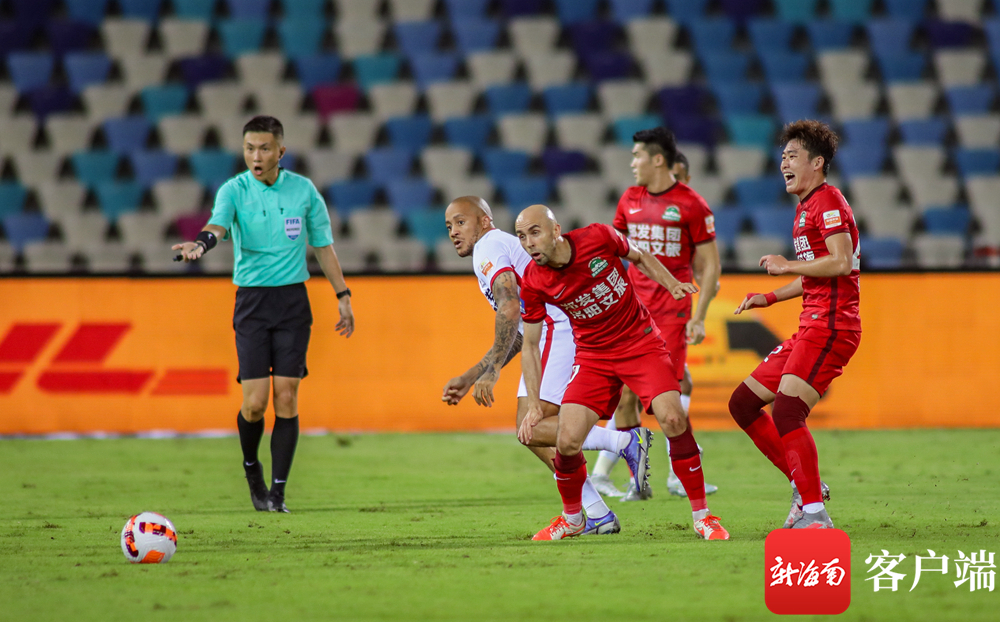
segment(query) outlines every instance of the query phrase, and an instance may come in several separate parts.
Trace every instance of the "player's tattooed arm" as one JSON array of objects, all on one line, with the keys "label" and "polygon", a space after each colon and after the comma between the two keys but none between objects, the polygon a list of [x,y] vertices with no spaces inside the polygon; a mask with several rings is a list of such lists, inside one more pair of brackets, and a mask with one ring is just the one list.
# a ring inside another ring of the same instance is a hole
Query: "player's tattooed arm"
[{"label": "player's tattooed arm", "polygon": [[494,403],[493,388],[499,378],[500,369],[508,363],[519,336],[518,326],[520,321],[520,306],[517,283],[513,271],[506,271],[497,276],[493,281],[492,290],[497,305],[494,342],[493,346],[480,363],[482,370],[475,383],[474,398],[477,404],[489,407]]},{"label": "player's tattooed arm", "polygon": [[630,242],[630,251],[626,258],[635,265],[637,269],[669,291],[674,298],[680,300],[689,294],[698,293],[698,287],[691,283],[683,283],[676,279],[656,257]]}]

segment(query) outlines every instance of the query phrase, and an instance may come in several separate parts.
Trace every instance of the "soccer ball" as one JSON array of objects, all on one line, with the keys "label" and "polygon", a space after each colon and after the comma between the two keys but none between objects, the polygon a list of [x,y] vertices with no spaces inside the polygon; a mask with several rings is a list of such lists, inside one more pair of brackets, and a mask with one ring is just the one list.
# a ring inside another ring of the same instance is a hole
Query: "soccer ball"
[{"label": "soccer ball", "polygon": [[176,550],[177,544],[176,530],[172,522],[164,516],[154,512],[144,512],[130,518],[125,525],[121,534],[121,547],[126,558],[133,563],[165,563],[170,560]]}]

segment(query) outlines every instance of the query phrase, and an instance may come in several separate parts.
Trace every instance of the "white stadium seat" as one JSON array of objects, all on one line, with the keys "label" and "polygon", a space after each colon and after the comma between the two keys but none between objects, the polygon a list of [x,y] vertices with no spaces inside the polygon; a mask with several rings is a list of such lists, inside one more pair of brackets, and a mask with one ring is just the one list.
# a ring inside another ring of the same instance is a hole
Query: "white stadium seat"
[{"label": "white stadium seat", "polygon": [[170,152],[182,155],[187,155],[202,148],[211,122],[199,114],[182,114],[162,117],[157,123],[158,131],[163,147]]},{"label": "white stadium seat", "polygon": [[378,249],[384,240],[397,238],[396,232],[399,226],[399,216],[394,212],[387,209],[361,209],[351,212],[347,219],[351,232],[351,239],[357,242],[368,252],[373,252]]},{"label": "white stadium seat", "polygon": [[63,154],[48,150],[29,151],[25,150],[11,154],[20,184],[25,186],[36,188],[52,180],[57,179],[64,160]]},{"label": "white stadium seat", "polygon": [[965,256],[966,242],[964,237],[959,235],[943,235],[919,234],[914,237],[912,244],[918,265],[923,268],[958,268],[962,266]]},{"label": "white stadium seat", "polygon": [[30,114],[20,114],[12,117],[0,118],[0,135],[3,139],[0,143],[0,157],[31,149],[33,146],[38,128],[34,115]]},{"label": "white stadium seat", "polygon": [[599,83],[597,90],[601,113],[607,118],[616,118],[630,116],[638,116],[645,113],[649,103],[650,93],[648,86],[640,80],[625,79],[621,80],[610,80]]},{"label": "white stadium seat", "polygon": [[401,116],[408,116],[413,114],[417,105],[419,94],[414,83],[405,81],[392,82],[374,85],[368,91],[368,97],[374,112],[378,118],[384,121],[389,118]]},{"label": "white stadium seat", "polygon": [[129,91],[136,93],[148,86],[160,85],[164,82],[170,62],[168,55],[153,53],[143,55],[127,56],[116,60],[122,71],[122,76]]},{"label": "white stadium seat", "polygon": [[986,67],[986,55],[983,51],[958,49],[960,50],[939,50],[934,53],[934,63],[939,79],[943,87],[960,86],[969,86],[978,84],[982,81],[983,73]]},{"label": "white stadium seat", "polygon": [[1000,114],[991,114],[960,116],[955,118],[955,128],[961,147],[972,148],[995,149],[1000,142]]},{"label": "white stadium seat", "polygon": [[479,93],[470,81],[463,80],[450,82],[440,82],[430,85],[426,90],[425,94],[430,115],[435,122],[440,123],[451,117],[461,117],[468,116],[472,111]]},{"label": "white stadium seat", "polygon": [[759,265],[760,258],[765,255],[772,254],[785,255],[790,241],[783,238],[742,234],[737,237],[735,244],[736,259],[739,268],[743,270],[763,272]]},{"label": "white stadium seat", "polygon": [[895,120],[924,119],[931,116],[939,98],[939,92],[937,84],[932,81],[921,81],[917,82],[904,82],[887,84],[886,93],[892,115]]},{"label": "white stadium seat", "polygon": [[366,151],[374,145],[380,122],[374,115],[367,113],[355,112],[334,115],[328,119],[327,125],[333,139],[333,147],[339,151],[353,153],[361,153]]},{"label": "white stadium seat", "polygon": [[858,206],[855,211],[857,219],[864,224],[864,229],[867,235],[874,237],[893,237],[905,240],[909,238],[918,216],[916,211],[902,204],[894,202],[889,204],[865,206]]},{"label": "white stadium seat", "polygon": [[201,208],[205,190],[200,183],[192,179],[172,178],[157,181],[152,187],[152,196],[159,212],[167,221],[173,220],[180,216],[196,212]]},{"label": "white stadium seat", "polygon": [[571,150],[579,150],[589,154],[596,154],[600,148],[607,130],[607,120],[598,113],[575,113],[556,116],[554,121],[556,141],[561,148]]},{"label": "white stadium seat", "polygon": [[[333,26],[339,54],[346,59],[351,59],[359,56],[375,54],[379,52],[386,34],[387,27],[384,21],[368,17],[358,18],[354,16],[348,16],[335,21]],[[375,5],[369,0],[359,0],[364,4]]]},{"label": "white stadium seat", "polygon": [[101,24],[101,32],[105,51],[113,58],[118,58],[145,53],[151,30],[149,22],[143,19],[138,19],[106,17]]},{"label": "white stadium seat", "polygon": [[552,17],[544,16],[532,16],[528,17],[518,17],[510,20],[507,27],[513,49],[523,58],[536,54],[549,52],[554,49],[560,33],[560,25],[558,20]]},{"label": "white stadium seat", "polygon": [[166,17],[159,22],[159,35],[165,52],[169,58],[174,59],[184,57],[201,55],[205,50],[208,41],[209,29],[209,23],[200,20]]},{"label": "white stadium seat", "polygon": [[355,153],[334,149],[317,149],[304,152],[303,156],[308,166],[309,177],[317,188],[321,189],[335,182],[349,179],[354,169],[357,158]]},{"label": "white stadium seat", "polygon": [[650,88],[655,90],[666,87],[683,85],[689,81],[694,67],[694,58],[689,52],[677,50],[658,54],[651,54],[639,59],[643,75]]},{"label": "white stadium seat", "polygon": [[428,180],[435,185],[441,185],[450,180],[463,178],[467,176],[473,161],[473,154],[468,150],[461,148],[442,146],[431,146],[425,148],[420,155],[421,164]]},{"label": "white stadium seat", "polygon": [[630,20],[626,25],[629,47],[636,57],[643,58],[662,55],[672,49],[675,41],[678,28],[677,23],[668,17],[660,16],[651,16]]},{"label": "white stadium seat", "polygon": [[715,159],[718,171],[721,177],[730,182],[746,178],[753,178],[760,177],[763,173],[768,161],[768,154],[761,148],[727,145],[721,145],[716,148]]},{"label": "white stadium seat", "polygon": [[826,88],[831,105],[833,116],[839,121],[862,118],[870,118],[874,115],[882,96],[880,88],[875,82],[864,82],[862,83],[849,83],[829,85]]},{"label": "white stadium seat", "polygon": [[494,85],[510,83],[514,78],[519,62],[512,52],[503,50],[495,50],[484,52],[478,52],[468,55],[465,62],[474,83],[479,89],[484,89]]},{"label": "white stadium seat", "polygon": [[108,118],[125,116],[128,112],[134,94],[126,85],[110,83],[108,84],[96,84],[86,87],[81,95],[87,115],[91,122],[97,124]]},{"label": "white stadium seat", "polygon": [[286,62],[286,57],[279,52],[253,52],[240,55],[235,61],[237,75],[241,83],[249,88],[279,85],[285,72]]},{"label": "white stadium seat", "polygon": [[534,155],[538,155],[544,147],[547,139],[548,131],[548,125],[545,115],[537,113],[503,115],[498,119],[497,126],[501,144],[508,149],[525,151]]},{"label": "white stadium seat", "polygon": [[26,244],[23,250],[27,270],[34,273],[65,272],[70,268],[73,252],[60,242],[50,241],[42,241]]},{"label": "white stadium seat", "polygon": [[571,80],[576,69],[577,63],[576,55],[568,50],[556,50],[549,52],[536,52],[524,58],[524,62],[529,83],[534,90],[540,91],[550,86],[565,84]]}]

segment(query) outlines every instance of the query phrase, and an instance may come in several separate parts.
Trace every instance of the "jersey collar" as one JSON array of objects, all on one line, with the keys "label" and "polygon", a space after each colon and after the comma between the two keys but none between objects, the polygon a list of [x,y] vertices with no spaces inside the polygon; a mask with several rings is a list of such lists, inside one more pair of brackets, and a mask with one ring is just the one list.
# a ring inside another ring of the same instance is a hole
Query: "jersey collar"
[{"label": "jersey collar", "polygon": [[285,168],[279,166],[278,175],[274,183],[269,186],[260,181],[253,176],[253,173],[248,171],[251,179],[259,186],[261,190],[278,190],[283,185],[284,179],[287,177]]},{"label": "jersey collar", "polygon": [[818,186],[811,191],[807,196],[800,201],[800,204],[804,204],[818,191],[822,189],[828,185],[827,182],[824,182]]},{"label": "jersey collar", "polygon": [[668,193],[672,190],[680,183],[676,181],[664,190],[658,193],[654,193],[649,191],[647,186],[647,192],[649,196],[658,197],[662,196]]}]

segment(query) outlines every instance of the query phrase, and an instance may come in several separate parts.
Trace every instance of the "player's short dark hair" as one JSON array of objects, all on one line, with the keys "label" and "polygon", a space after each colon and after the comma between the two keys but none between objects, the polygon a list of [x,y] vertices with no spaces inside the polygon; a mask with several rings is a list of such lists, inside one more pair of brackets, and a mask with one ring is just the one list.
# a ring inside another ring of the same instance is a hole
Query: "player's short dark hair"
[{"label": "player's short dark hair", "polygon": [[676,140],[673,132],[661,126],[636,132],[632,137],[634,142],[644,144],[647,152],[652,156],[660,154],[664,155],[666,162],[668,168],[673,166],[676,160],[677,154],[677,149]]},{"label": "player's short dark hair", "polygon": [[259,115],[252,118],[244,125],[243,130],[244,135],[249,132],[270,133],[277,139],[283,139],[283,127],[280,121],[275,117],[264,115]]},{"label": "player's short dark hair", "polygon": [[681,164],[686,171],[690,171],[690,165],[688,160],[686,156],[681,152],[677,150],[675,157],[675,164]]},{"label": "player's short dark hair", "polygon": [[825,123],[815,120],[799,120],[785,125],[778,143],[783,146],[792,140],[798,140],[804,149],[808,152],[811,159],[821,155],[824,159],[823,174],[828,174],[831,162],[835,155],[838,147],[839,139],[836,133]]}]

